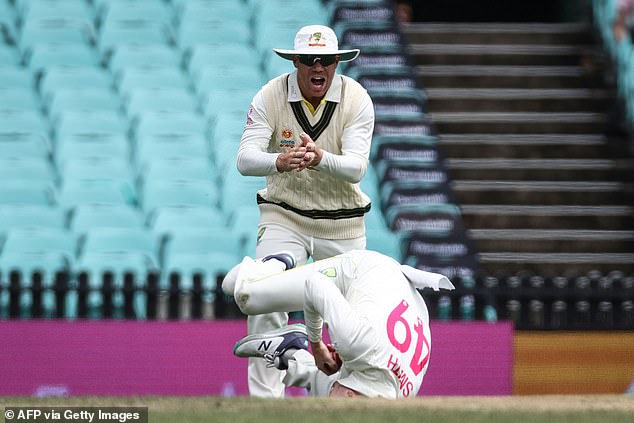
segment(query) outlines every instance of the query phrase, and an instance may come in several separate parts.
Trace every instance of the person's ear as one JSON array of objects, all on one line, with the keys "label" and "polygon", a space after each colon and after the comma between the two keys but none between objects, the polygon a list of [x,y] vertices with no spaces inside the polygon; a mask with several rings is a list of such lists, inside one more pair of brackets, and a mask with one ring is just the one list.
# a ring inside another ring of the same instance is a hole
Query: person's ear
[{"label": "person's ear", "polygon": [[292,58],[293,64],[295,68],[298,68],[298,63],[299,59],[297,55],[296,55],[292,56]]}]

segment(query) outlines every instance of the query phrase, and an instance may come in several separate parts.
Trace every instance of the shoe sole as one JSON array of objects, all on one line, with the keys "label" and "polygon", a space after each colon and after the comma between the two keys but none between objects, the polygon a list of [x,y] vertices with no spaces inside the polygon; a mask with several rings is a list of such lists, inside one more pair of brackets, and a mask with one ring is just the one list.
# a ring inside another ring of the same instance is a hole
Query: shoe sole
[{"label": "shoe sole", "polygon": [[244,344],[248,342],[252,341],[256,339],[265,339],[272,338],[285,335],[290,333],[297,332],[307,336],[307,332],[306,328],[304,324],[292,324],[276,330],[272,331],[266,333],[266,335],[256,334],[249,335],[243,338],[237,342],[234,346],[233,350],[233,354],[239,357],[247,358],[251,356],[241,356],[236,353],[237,349]]}]

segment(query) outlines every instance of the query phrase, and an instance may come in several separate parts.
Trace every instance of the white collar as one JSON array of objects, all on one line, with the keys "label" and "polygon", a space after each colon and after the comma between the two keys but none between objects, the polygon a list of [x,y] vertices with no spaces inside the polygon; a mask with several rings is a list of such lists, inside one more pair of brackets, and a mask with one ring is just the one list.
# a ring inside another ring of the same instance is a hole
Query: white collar
[{"label": "white collar", "polygon": [[[341,98],[342,78],[340,74],[335,73],[332,83],[325,96],[325,100],[331,102],[339,103]],[[288,81],[288,102],[295,102],[303,100],[303,98],[297,80],[297,71],[293,71],[289,76]]]}]

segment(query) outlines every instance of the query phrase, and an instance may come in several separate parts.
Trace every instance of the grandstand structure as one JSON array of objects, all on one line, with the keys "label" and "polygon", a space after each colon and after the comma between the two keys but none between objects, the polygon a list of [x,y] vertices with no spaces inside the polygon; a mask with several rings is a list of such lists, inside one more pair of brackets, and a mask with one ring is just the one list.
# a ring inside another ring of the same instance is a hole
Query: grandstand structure
[{"label": "grandstand structure", "polygon": [[[631,39],[616,46],[607,30],[613,1],[593,1],[595,25],[464,25],[398,24],[391,0],[0,0],[0,282],[0,319],[37,318],[210,319],[240,317],[239,311],[218,287],[223,275],[245,255],[254,255],[258,212],[254,193],[265,185],[263,178],[244,177],[236,170],[235,157],[251,98],[267,80],[293,68],[271,52],[271,47],[290,46],[299,26],[321,23],[334,27],[342,47],[361,48],[359,59],[340,66],[339,71],[360,81],[375,103],[376,119],[370,169],[361,184],[374,203],[367,219],[368,247],[425,270],[438,271],[452,278],[458,288],[452,295],[426,294],[433,318],[447,320],[513,320],[519,329],[634,329],[634,226],[631,149],[616,144],[606,132],[606,111],[620,100],[630,129],[634,126]],[[607,51],[597,73],[588,77],[579,61]],[[614,82],[605,79],[605,69],[613,70]]]}]

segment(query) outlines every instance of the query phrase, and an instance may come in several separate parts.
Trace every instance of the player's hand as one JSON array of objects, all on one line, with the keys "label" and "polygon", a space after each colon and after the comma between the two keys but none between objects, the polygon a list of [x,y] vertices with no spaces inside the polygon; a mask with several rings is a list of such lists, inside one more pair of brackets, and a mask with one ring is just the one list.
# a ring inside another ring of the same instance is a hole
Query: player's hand
[{"label": "player's hand", "polygon": [[314,357],[316,366],[324,373],[327,375],[331,375],[337,372],[341,366],[341,362],[338,363],[331,351],[328,347],[322,340],[317,343],[311,343],[312,352]]},{"label": "player's hand", "polygon": [[323,151],[317,147],[315,143],[308,134],[302,132],[300,135],[300,140],[302,141],[302,145],[305,149],[305,153],[298,170],[300,171],[304,169],[311,168],[319,164],[323,156]]},{"label": "player's hand", "polygon": [[290,171],[295,170],[301,170],[300,165],[304,160],[306,152],[306,146],[300,145],[292,148],[285,152],[279,154],[276,160],[276,166],[277,170],[281,173]]}]

